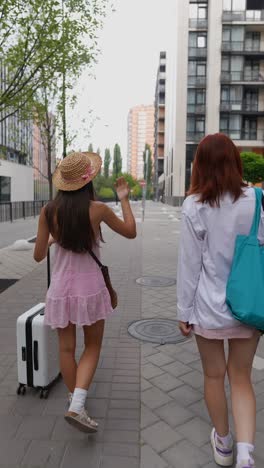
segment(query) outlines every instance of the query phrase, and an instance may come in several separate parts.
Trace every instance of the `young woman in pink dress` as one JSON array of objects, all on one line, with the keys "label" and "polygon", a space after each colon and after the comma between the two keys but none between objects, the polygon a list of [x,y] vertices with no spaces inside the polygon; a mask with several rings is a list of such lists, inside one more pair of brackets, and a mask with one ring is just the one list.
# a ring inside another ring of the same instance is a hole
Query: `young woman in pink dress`
[{"label": "young woman in pink dress", "polygon": [[[194,332],[203,364],[206,402],[213,425],[211,440],[215,461],[222,466],[232,466],[234,457],[232,436],[229,429],[227,400],[225,390],[225,377],[228,376],[231,389],[232,408],[237,442],[237,468],[255,468],[253,455],[256,426],[256,401],[251,379],[252,366],[260,335],[257,330],[243,325],[233,318],[226,304],[226,287],[233,259],[235,242],[237,235],[249,235],[255,208],[255,191],[243,182],[242,163],[238,149],[226,135],[216,134],[205,137],[198,147],[193,167],[191,186],[188,196],[183,205],[177,288],[178,316],[182,333],[186,336]],[[262,212],[259,231],[259,240],[264,244],[264,213]],[[227,358],[225,354],[224,339],[228,339],[229,351]]]},{"label": "young woman in pink dress", "polygon": [[[101,168],[101,157],[93,153],[72,153],[63,160],[54,173],[53,182],[58,191],[55,199],[47,204],[42,210],[39,221],[39,225],[34,255],[35,260],[39,262],[46,257],[49,244],[55,242],[54,264],[52,274],[51,284],[47,294],[45,312],[45,323],[58,330],[61,373],[71,395],[69,411],[65,415],[65,420],[83,432],[96,432],[98,424],[90,417],[85,409],[85,399],[98,363],[104,331],[104,320],[113,313],[110,297],[100,268],[89,253],[91,251],[100,259],[101,224],[105,223],[118,234],[131,239],[136,237],[136,225],[129,201],[129,187],[123,178],[117,179],[116,188],[121,204],[124,220],[119,219],[107,205],[96,201],[92,181]],[[84,349],[78,365],[75,358],[76,336],[76,326],[83,327],[84,337]]]}]

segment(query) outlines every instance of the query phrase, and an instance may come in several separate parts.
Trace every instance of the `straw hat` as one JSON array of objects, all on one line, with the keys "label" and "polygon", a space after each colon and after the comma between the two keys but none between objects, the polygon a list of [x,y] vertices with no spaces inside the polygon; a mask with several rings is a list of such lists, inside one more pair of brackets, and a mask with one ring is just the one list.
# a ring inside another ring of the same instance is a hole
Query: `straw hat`
[{"label": "straw hat", "polygon": [[58,190],[67,191],[75,191],[80,189],[93,180],[96,176],[100,170],[102,163],[102,159],[98,154],[89,152],[75,152],[65,157],[56,169],[53,175],[53,182],[55,186]]}]

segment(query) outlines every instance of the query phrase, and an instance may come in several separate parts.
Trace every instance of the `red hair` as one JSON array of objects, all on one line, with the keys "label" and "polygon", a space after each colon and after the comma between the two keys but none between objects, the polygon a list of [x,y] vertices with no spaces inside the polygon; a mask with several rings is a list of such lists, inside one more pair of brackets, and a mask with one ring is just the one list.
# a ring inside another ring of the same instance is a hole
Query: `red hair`
[{"label": "red hair", "polygon": [[188,195],[197,194],[200,196],[199,201],[203,203],[208,203],[212,206],[219,206],[221,196],[225,193],[229,193],[233,196],[235,201],[241,196],[243,192],[242,188],[246,186],[243,180],[243,172],[242,163],[239,151],[231,139],[224,134],[219,133],[206,136],[200,143],[197,149],[194,161],[191,182],[191,186]]}]

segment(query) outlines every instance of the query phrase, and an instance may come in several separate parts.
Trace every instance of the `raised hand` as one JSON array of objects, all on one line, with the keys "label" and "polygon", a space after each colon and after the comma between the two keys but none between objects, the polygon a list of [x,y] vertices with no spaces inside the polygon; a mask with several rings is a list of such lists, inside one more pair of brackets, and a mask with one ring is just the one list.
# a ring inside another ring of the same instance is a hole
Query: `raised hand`
[{"label": "raised hand", "polygon": [[130,190],[129,186],[124,177],[119,177],[121,178],[118,178],[115,184],[115,189],[117,193],[118,197],[120,201],[129,197]]}]

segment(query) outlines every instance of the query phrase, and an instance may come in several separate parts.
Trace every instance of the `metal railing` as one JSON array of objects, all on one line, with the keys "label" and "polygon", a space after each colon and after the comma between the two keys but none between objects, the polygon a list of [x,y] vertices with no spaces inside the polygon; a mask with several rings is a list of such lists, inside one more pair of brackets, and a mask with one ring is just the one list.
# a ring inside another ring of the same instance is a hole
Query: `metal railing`
[{"label": "metal railing", "polygon": [[263,111],[259,109],[259,107],[258,102],[254,103],[248,103],[241,101],[222,101],[220,105],[220,109],[222,112],[237,111],[253,112],[257,113],[260,112],[264,112],[264,109]]},{"label": "metal railing", "polygon": [[208,26],[208,22],[207,19],[189,19],[189,28],[192,29],[204,29],[206,30]]},{"label": "metal railing", "polygon": [[249,10],[245,11],[224,11],[223,14],[223,21],[232,22],[232,21],[245,22],[263,22],[264,20],[264,10]]},{"label": "metal railing", "polygon": [[228,135],[231,139],[235,140],[250,141],[258,141],[263,142],[264,138],[264,129],[260,129],[256,131],[235,130],[231,130],[227,131],[222,129],[220,131]]},{"label": "metal railing", "polygon": [[253,82],[263,83],[264,85],[264,73],[257,71],[252,71],[248,72],[246,71],[238,72],[235,71],[231,72],[222,72],[221,75],[221,81],[224,82],[234,82],[238,81]]},{"label": "metal railing", "polygon": [[39,215],[42,208],[48,201],[41,200],[39,201],[30,201],[8,202],[0,202],[0,222],[6,222],[10,221],[12,222],[15,220],[24,218],[25,219],[29,217],[34,217]]},{"label": "metal railing", "polygon": [[198,142],[202,140],[204,138],[205,134],[204,132],[187,132],[187,141],[193,141]]},{"label": "metal railing", "polygon": [[232,41],[234,42],[227,41],[223,41],[222,46],[222,51],[227,52],[240,52],[256,54],[263,54],[264,57],[264,51],[261,47],[260,43],[254,43],[249,44],[243,41]]},{"label": "metal railing", "polygon": [[207,48],[205,47],[200,47],[202,48],[196,47],[189,47],[188,51],[188,55],[189,57],[202,58],[206,58],[207,56]]},{"label": "metal railing", "polygon": [[206,76],[190,76],[189,74],[188,79],[188,85],[191,86],[205,86],[206,84]]},{"label": "metal railing", "polygon": [[205,114],[206,109],[205,105],[193,104],[188,104],[187,111],[188,113],[197,114]]}]

